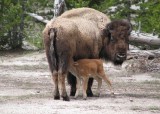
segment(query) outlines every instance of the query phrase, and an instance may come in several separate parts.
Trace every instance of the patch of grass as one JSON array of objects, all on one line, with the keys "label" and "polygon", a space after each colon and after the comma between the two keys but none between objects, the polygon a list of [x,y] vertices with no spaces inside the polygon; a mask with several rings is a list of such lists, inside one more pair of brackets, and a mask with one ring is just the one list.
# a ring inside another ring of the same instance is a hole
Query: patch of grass
[{"label": "patch of grass", "polygon": [[34,23],[30,23],[29,27],[25,29],[26,33],[26,39],[25,40],[37,47],[39,49],[44,49],[43,40],[42,36],[42,32],[44,28],[44,25],[43,24],[32,22]]},{"label": "patch of grass", "polygon": [[39,49],[44,49],[43,43],[43,39],[42,39],[41,35],[37,34],[39,35],[33,38],[30,38],[26,39],[28,42],[35,46]]}]

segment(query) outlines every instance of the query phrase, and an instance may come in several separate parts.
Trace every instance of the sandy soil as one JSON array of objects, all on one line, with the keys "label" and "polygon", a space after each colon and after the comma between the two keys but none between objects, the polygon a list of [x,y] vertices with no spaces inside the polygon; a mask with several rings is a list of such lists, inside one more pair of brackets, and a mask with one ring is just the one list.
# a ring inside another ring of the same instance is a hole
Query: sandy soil
[{"label": "sandy soil", "polygon": [[[150,66],[150,70],[148,67],[143,67],[146,65],[141,62],[133,60],[127,61],[121,66],[114,66],[110,63],[104,64],[107,73],[112,81],[116,97],[111,96],[107,85],[103,81],[103,85],[101,89],[101,93],[100,97],[91,97],[86,100],[82,100],[82,94],[76,101],[72,96],[70,101],[68,102],[60,100],[53,100],[53,84],[51,80],[50,74],[46,60],[44,52],[33,52],[29,53],[22,53],[2,54],[0,57],[0,114],[76,114],[103,114],[101,113],[108,114],[159,114],[160,112],[160,60],[158,59],[151,62],[156,64],[156,66]],[[95,81],[92,89],[95,94],[97,86],[97,82]],[[67,83],[67,92],[69,93],[70,87]]]}]

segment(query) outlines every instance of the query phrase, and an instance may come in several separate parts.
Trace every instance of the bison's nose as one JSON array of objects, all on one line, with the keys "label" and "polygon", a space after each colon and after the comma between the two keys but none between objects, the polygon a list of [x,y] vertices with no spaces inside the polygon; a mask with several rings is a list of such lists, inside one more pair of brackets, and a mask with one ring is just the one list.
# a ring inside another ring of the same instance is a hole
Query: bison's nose
[{"label": "bison's nose", "polygon": [[126,58],[126,53],[117,53],[116,58],[116,59],[122,61],[120,60],[125,60]]}]

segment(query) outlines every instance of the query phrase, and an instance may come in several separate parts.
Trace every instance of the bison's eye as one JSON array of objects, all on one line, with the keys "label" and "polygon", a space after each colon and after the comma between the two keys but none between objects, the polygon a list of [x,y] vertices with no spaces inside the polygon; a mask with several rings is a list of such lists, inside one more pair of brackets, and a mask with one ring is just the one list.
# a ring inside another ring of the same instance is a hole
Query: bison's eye
[{"label": "bison's eye", "polygon": [[115,38],[112,36],[111,36],[110,40],[113,44],[115,42]]}]

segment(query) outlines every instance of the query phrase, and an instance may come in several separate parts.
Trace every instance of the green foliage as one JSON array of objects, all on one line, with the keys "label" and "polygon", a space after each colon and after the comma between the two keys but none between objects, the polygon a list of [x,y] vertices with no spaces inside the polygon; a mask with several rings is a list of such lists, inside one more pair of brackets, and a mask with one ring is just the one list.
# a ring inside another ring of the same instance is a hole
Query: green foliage
[{"label": "green foliage", "polygon": [[137,21],[141,21],[142,23],[142,30],[146,32],[150,32],[154,31],[155,34],[159,34],[160,37],[160,21],[159,23],[160,19],[160,1],[158,1],[154,0],[156,1],[149,0],[151,1],[141,4],[140,3],[141,10],[138,12],[139,14],[136,20]]},{"label": "green foliage", "polygon": [[26,22],[28,26],[26,27],[24,31],[25,31],[25,36],[26,34],[25,40],[35,46],[39,49],[43,49],[45,47],[43,45],[42,32],[44,28],[44,25],[39,23],[37,23],[33,21],[29,20],[31,21],[28,21]]},{"label": "green foliage", "polygon": [[[0,2],[0,39],[0,50],[4,49],[8,49],[21,48],[23,39],[26,37],[28,37],[29,34],[26,34],[26,31],[24,31],[24,28],[28,26],[27,24],[28,24],[27,22],[31,20],[31,18],[27,18],[29,17],[24,13],[29,12],[35,12],[38,10],[44,9],[46,7],[51,6],[53,9],[53,1],[49,0],[3,0],[1,1]],[[39,38],[41,38],[40,36]]]},{"label": "green foliage", "polygon": [[[104,0],[98,3],[101,3],[97,6],[99,7],[95,7],[95,5],[92,5],[92,7],[96,8],[96,9],[101,11],[105,13],[111,17],[111,19],[128,19],[132,21],[133,22],[135,22],[134,29],[137,29],[138,27],[138,22],[141,22],[141,27],[143,32],[152,33],[154,30],[154,33],[160,36],[160,22],[159,24],[160,18],[160,1],[158,0],[148,0],[146,3],[145,0],[140,1],[138,0]],[[130,8],[131,6],[132,5],[138,6],[141,8],[136,10]],[[116,8],[114,12],[110,11],[110,10],[112,6],[115,6]],[[132,16],[134,15],[135,17]]]},{"label": "green foliage", "polygon": [[[1,5],[0,9],[1,11],[0,16],[1,14],[0,19],[0,28],[1,26],[0,31],[0,49],[2,49],[6,47],[8,45],[12,45],[9,47],[14,48],[18,46],[18,45],[22,45],[21,44],[18,39],[14,39],[16,40],[14,42],[10,41],[12,40],[11,36],[13,36],[17,34],[18,35],[19,35],[21,34],[16,31],[19,30],[20,30],[21,18],[21,16],[23,12],[21,6],[21,4],[18,0],[17,2],[13,0],[2,0],[0,5]],[[12,31],[14,32],[11,32]]]},{"label": "green foliage", "polygon": [[103,1],[106,1],[104,0],[65,0],[67,5],[67,8],[71,9],[74,8],[86,7],[90,7],[96,9],[97,9],[102,6],[99,5],[102,4]]},{"label": "green foliage", "polygon": [[[4,48],[10,48],[10,49],[14,48],[21,47],[23,39],[25,38],[31,42],[31,37],[36,39],[32,43],[37,45],[41,44],[42,41],[38,41],[38,38],[41,39],[41,30],[34,29],[34,25],[31,30],[37,34],[32,34],[32,35],[27,31],[26,27],[28,27],[30,23],[34,19],[28,17],[25,13],[26,12],[36,12],[39,10],[43,10],[47,8],[53,8],[53,0],[1,0],[0,3],[0,50]],[[148,0],[146,3],[145,0],[93,0],[65,0],[68,9],[83,7],[90,7],[98,10],[103,12],[110,16],[111,19],[125,19],[125,18],[129,19],[133,22],[135,22],[134,30],[138,28],[137,23],[141,21],[142,28],[141,26],[143,32],[148,32],[150,33],[154,31],[155,34],[159,34],[160,37],[160,34],[160,1],[158,0]],[[139,8],[141,9],[137,10],[131,9],[130,6],[133,5],[141,7]],[[110,10],[111,6],[115,6],[115,11],[113,12]],[[132,16],[134,15],[135,17]]]}]

